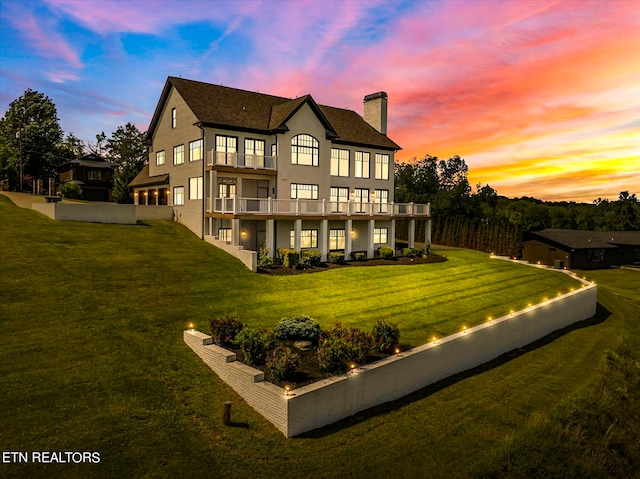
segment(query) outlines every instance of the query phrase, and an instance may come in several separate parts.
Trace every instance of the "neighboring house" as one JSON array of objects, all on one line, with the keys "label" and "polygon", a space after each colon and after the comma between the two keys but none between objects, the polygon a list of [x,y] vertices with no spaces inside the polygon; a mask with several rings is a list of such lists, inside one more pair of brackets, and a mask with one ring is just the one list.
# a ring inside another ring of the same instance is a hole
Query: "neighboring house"
[{"label": "neighboring house", "polygon": [[623,232],[609,232],[578,230],[546,229],[541,231],[529,233],[528,238],[524,243],[523,259],[531,263],[538,263],[556,267],[572,269],[599,269],[635,263],[640,263],[640,232],[627,231]]},{"label": "neighboring house", "polygon": [[113,179],[113,165],[95,154],[88,154],[60,165],[58,169],[60,184],[71,182],[78,184],[82,189],[84,199],[92,201],[102,201],[107,202],[112,201]]},{"label": "neighboring house", "polygon": [[370,258],[381,245],[395,246],[395,219],[409,217],[409,243],[414,244],[416,219],[426,219],[426,236],[429,240],[431,224],[428,205],[394,203],[394,153],[401,148],[386,136],[387,114],[387,94],[382,91],[364,98],[364,118],[350,110],[318,105],[310,95],[291,99],[172,77],[168,77],[147,133],[150,150],[149,164],[131,184],[137,204],[161,204],[165,201],[174,208],[174,217],[201,237],[217,239],[255,251],[265,242],[273,255],[277,248],[319,249],[325,261],[330,250],[344,251],[347,260],[351,252],[364,251]]}]

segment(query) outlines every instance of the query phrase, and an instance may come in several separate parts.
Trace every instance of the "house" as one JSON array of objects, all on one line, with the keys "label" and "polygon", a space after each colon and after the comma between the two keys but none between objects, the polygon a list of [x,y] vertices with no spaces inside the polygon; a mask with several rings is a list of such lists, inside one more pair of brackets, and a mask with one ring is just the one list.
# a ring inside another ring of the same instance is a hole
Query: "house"
[{"label": "house", "polygon": [[531,263],[537,263],[561,268],[590,270],[635,263],[640,263],[640,232],[631,231],[617,232],[612,232],[577,230],[547,229],[541,231],[529,233],[528,238],[523,244],[523,259]]},{"label": "house", "polygon": [[112,201],[113,179],[113,165],[97,155],[93,154],[88,154],[62,164],[58,167],[59,179],[61,185],[69,182],[77,183],[82,189],[83,199],[94,201],[102,201],[107,202]]},{"label": "house", "polygon": [[381,245],[395,245],[395,220],[409,217],[409,243],[414,244],[416,219],[426,219],[426,237],[430,239],[430,205],[394,203],[394,154],[401,148],[387,136],[387,93],[380,92],[364,97],[364,118],[353,111],[317,104],[310,95],[292,99],[173,77],[168,77],[146,135],[150,148],[149,164],[131,184],[136,204],[167,204],[173,206],[175,218],[201,237],[256,251],[265,243],[272,255],[280,248],[319,249],[325,261],[329,251],[343,251],[347,260],[352,252],[364,252],[371,258]]}]

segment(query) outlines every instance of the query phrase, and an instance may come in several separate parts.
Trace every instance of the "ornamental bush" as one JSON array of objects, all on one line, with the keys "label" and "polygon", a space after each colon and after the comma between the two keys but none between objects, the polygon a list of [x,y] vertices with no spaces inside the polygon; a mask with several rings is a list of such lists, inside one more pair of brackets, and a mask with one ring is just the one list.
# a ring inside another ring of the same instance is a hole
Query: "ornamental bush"
[{"label": "ornamental bush", "polygon": [[312,267],[316,267],[320,265],[322,256],[319,250],[312,249],[310,250],[306,250],[302,251],[300,260],[300,264],[305,268]]},{"label": "ornamental bush", "polygon": [[352,260],[355,261],[362,261],[366,259],[366,253],[364,252],[351,252],[350,255]]},{"label": "ornamental bush", "polygon": [[422,256],[424,252],[422,249],[418,248],[403,248],[402,251],[402,255],[409,258],[422,257]]},{"label": "ornamental bush", "polygon": [[81,198],[82,194],[82,190],[80,186],[76,183],[70,182],[66,182],[68,183],[63,183],[60,187],[61,195],[66,198],[77,199]]},{"label": "ornamental bush", "polygon": [[275,329],[275,334],[278,339],[284,340],[288,339],[293,340],[307,340],[317,344],[322,332],[318,322],[306,315],[298,315],[300,316],[289,317],[285,317],[280,320]]},{"label": "ornamental bush", "polygon": [[258,260],[258,266],[264,269],[270,268],[273,263],[273,259],[270,255],[270,249],[266,246],[266,240],[259,249]]},{"label": "ornamental bush", "polygon": [[292,379],[300,362],[299,355],[293,353],[291,349],[283,346],[277,346],[268,356],[266,362],[266,372],[276,381],[283,381]]},{"label": "ornamental bush", "polygon": [[335,374],[343,372],[347,370],[349,361],[349,356],[350,348],[348,343],[345,339],[338,337],[330,337],[320,341],[316,355],[319,367],[323,371]]},{"label": "ornamental bush", "polygon": [[345,257],[343,252],[330,252],[328,255],[328,260],[330,263],[339,264],[344,264],[345,262]]},{"label": "ornamental bush", "polygon": [[300,255],[298,251],[290,249],[280,249],[279,251],[280,257],[282,261],[283,266],[287,268],[292,268],[294,269],[298,267],[299,259]]},{"label": "ornamental bush", "polygon": [[252,366],[257,366],[265,364],[268,354],[275,346],[275,334],[271,331],[258,331],[248,327],[244,327],[237,336],[234,344],[244,352],[244,362]]},{"label": "ornamental bush", "polygon": [[390,324],[384,321],[379,321],[374,325],[372,333],[374,349],[384,353],[390,353],[399,342],[400,334],[398,326],[395,324]]},{"label": "ornamental bush", "polygon": [[364,363],[372,351],[373,345],[373,336],[369,333],[365,332],[358,328],[353,328],[344,326],[340,323],[338,323],[330,330],[330,337],[339,338],[345,341],[348,346],[347,357],[350,361],[358,363]]},{"label": "ornamental bush", "polygon": [[210,327],[212,340],[214,344],[224,347],[232,345],[238,334],[244,327],[243,323],[234,317],[226,316],[219,318],[214,318],[210,320]]},{"label": "ornamental bush", "polygon": [[380,246],[378,250],[379,257],[382,259],[392,259],[394,255],[394,253],[393,249],[389,246]]}]

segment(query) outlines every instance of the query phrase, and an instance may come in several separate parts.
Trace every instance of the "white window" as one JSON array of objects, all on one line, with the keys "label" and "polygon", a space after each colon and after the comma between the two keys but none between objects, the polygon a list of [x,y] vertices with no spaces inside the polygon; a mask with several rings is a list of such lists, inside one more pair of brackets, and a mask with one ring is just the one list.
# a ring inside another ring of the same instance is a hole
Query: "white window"
[{"label": "white window", "polygon": [[179,145],[174,147],[173,151],[174,159],[174,165],[184,164],[184,145]]},{"label": "white window", "polygon": [[245,155],[250,155],[265,156],[265,140],[251,139],[247,138],[245,141]]},{"label": "white window", "polygon": [[189,179],[189,200],[199,200],[203,199],[203,177],[193,177]]},{"label": "white window", "polygon": [[373,242],[376,244],[386,244],[388,240],[388,228],[374,228],[374,233]]},{"label": "white window", "polygon": [[359,188],[354,189],[354,197],[356,212],[361,213],[366,212],[364,203],[369,203],[369,189]]},{"label": "white window", "polygon": [[273,157],[277,156],[277,143],[276,145],[275,143],[271,145],[271,156]]},{"label": "white window", "polygon": [[375,154],[375,179],[379,179],[388,180],[389,178],[389,160],[390,158],[388,154]]},{"label": "white window", "polygon": [[370,178],[370,153],[359,151],[355,151],[355,178]]},{"label": "white window", "polygon": [[101,171],[99,170],[89,170],[89,175],[88,175],[90,180],[100,180],[101,178]]},{"label": "white window", "polygon": [[349,195],[349,189],[346,187],[330,187],[330,194],[331,212],[346,212],[348,207]]},{"label": "white window", "polygon": [[234,198],[236,195],[236,184],[234,183],[228,182],[230,183],[220,183],[219,186],[218,197],[223,198]]},{"label": "white window", "polygon": [[345,229],[330,229],[329,234],[329,250],[339,250],[345,248]]},{"label": "white window", "polygon": [[164,150],[156,152],[156,165],[164,165],[165,163],[165,151]]},{"label": "white window", "polygon": [[171,126],[172,128],[176,128],[177,124],[177,117],[176,108],[172,108],[171,113],[172,117],[171,118]]},{"label": "white window", "polygon": [[291,141],[291,160],[292,164],[305,165],[318,166],[319,152],[319,141],[312,136],[307,134],[300,134],[293,137]]},{"label": "white window", "polygon": [[195,161],[203,159],[203,139],[192,141],[189,144],[189,161]]},{"label": "white window", "polygon": [[229,136],[216,135],[216,164],[229,165],[234,165],[237,155],[237,138]]},{"label": "white window", "polygon": [[381,213],[386,213],[388,209],[388,200],[389,190],[382,190],[376,189],[374,195],[374,202],[378,204],[375,209],[376,212]]},{"label": "white window", "polygon": [[184,187],[182,186],[178,186],[173,188],[173,203],[175,206],[179,206],[184,205]]},{"label": "white window", "polygon": [[[318,229],[301,229],[300,244],[300,249],[309,248],[318,248]],[[293,249],[295,248],[295,230],[290,230],[290,248]]]},{"label": "white window", "polygon": [[312,184],[303,184],[291,183],[291,199],[318,199],[318,185]]},{"label": "white window", "polygon": [[218,232],[218,236],[219,240],[228,242],[232,241],[232,229],[230,228],[219,228]]},{"label": "white window", "polygon": [[331,176],[336,176],[349,177],[349,150],[331,148]]}]

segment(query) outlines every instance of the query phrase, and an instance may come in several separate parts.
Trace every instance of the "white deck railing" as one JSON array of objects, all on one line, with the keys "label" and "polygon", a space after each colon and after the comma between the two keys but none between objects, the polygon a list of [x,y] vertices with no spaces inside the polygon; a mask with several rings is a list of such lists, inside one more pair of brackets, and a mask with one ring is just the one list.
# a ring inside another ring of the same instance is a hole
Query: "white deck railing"
[{"label": "white deck railing", "polygon": [[404,203],[378,203],[346,201],[338,202],[322,200],[285,199],[233,197],[235,198],[217,198],[209,199],[207,211],[215,213],[233,214],[284,215],[307,216],[328,216],[332,215],[365,216],[381,215],[396,216],[430,216],[430,204]]},{"label": "white deck railing", "polygon": [[227,166],[237,168],[262,169],[269,170],[276,170],[277,162],[277,156],[266,156],[250,154],[245,154],[234,152],[217,152],[210,149],[207,156],[207,166]]}]

